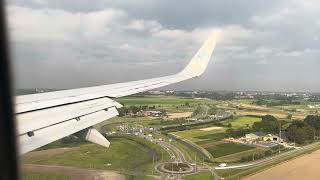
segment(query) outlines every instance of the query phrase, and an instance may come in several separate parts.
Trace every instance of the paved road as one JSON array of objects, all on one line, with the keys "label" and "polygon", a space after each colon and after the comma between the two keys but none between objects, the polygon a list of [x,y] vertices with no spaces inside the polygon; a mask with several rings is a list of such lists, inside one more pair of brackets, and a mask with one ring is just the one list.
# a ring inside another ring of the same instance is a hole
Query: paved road
[{"label": "paved road", "polygon": [[236,169],[251,168],[251,167],[263,165],[279,159],[288,157],[293,155],[296,154],[302,153],[302,152],[310,150],[319,146],[320,144],[320,143],[314,143],[309,145],[308,145],[304,147],[298,148],[300,149],[296,149],[286,152],[285,152],[276,156],[272,156],[274,157],[264,159],[250,163],[247,163],[237,164],[225,167],[215,167],[216,170],[231,169]]},{"label": "paved road", "polygon": [[[196,173],[203,171],[210,171],[214,174],[217,179],[220,177],[211,170],[213,170],[212,167],[205,165],[201,165],[197,164],[195,167],[194,162],[189,162],[186,157],[184,153],[177,147],[172,144],[165,141],[161,141],[154,139],[151,141],[159,145],[168,152],[171,157],[176,157],[172,159],[168,162],[174,162],[185,163],[192,167],[193,169],[192,168],[191,174]],[[182,174],[178,174],[170,173],[172,174],[165,173],[164,174],[161,179],[172,180],[180,179],[186,175],[187,174],[180,173]],[[159,164],[157,164],[155,168],[157,169],[155,170],[159,170],[158,168]],[[143,135],[143,137],[147,138],[149,137],[147,137]],[[190,172],[188,173],[189,175],[190,173]]]}]

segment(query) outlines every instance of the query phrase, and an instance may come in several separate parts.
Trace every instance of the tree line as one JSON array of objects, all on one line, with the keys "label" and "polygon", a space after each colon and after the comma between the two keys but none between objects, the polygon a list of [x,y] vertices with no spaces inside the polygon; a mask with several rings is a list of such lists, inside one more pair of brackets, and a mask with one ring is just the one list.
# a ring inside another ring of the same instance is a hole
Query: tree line
[{"label": "tree line", "polygon": [[[285,134],[288,140],[300,144],[304,144],[310,142],[320,135],[320,116],[316,115],[309,115],[302,121],[293,121],[291,122],[281,121],[271,115],[262,116],[262,120],[253,124],[251,128],[247,128],[233,129],[231,128],[226,131],[227,135],[233,137],[240,137],[251,132],[256,132],[258,131],[273,134],[279,134],[280,128]],[[284,125],[286,124],[290,124],[285,128]]]}]

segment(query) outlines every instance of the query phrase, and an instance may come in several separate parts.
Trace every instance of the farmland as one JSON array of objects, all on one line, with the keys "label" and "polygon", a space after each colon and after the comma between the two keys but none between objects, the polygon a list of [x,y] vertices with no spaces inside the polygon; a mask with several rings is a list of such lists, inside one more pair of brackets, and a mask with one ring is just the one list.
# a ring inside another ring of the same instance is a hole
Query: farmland
[{"label": "farmland", "polygon": [[181,138],[193,143],[197,145],[204,150],[210,153],[213,157],[214,158],[219,161],[234,161],[236,162],[240,160],[243,155],[251,154],[254,152],[258,151],[260,152],[262,150],[253,147],[241,144],[232,143],[228,142],[224,142],[223,139],[225,136],[224,129],[215,130],[209,131],[203,131],[199,129],[191,129],[193,130],[182,131],[171,133]]},{"label": "farmland", "polygon": [[222,143],[214,146],[210,146],[206,148],[205,149],[210,152],[213,156],[214,157],[216,158],[228,155],[233,154],[240,152],[250,150],[255,148],[249,146],[240,144],[232,143]]},{"label": "farmland", "polygon": [[217,101],[215,101],[207,99],[197,99],[184,97],[168,96],[136,96],[132,97],[126,97],[117,99],[117,101],[123,104],[127,107],[138,105],[154,106],[157,108],[162,108],[168,110],[173,113],[177,112],[181,112],[192,111],[197,105],[202,104],[208,104],[213,105],[217,104]]},{"label": "farmland", "polygon": [[131,96],[133,97],[128,97],[118,98],[117,101],[127,106],[136,105],[153,105],[158,106],[156,105],[161,105],[166,107],[172,105],[183,105],[187,103],[188,103],[191,105],[196,105],[200,103],[211,104],[215,104],[216,102],[211,100],[205,99],[197,99],[184,97],[170,96]]},{"label": "farmland", "polygon": [[[212,134],[214,134],[221,131],[223,132],[223,130],[219,130],[215,131],[217,130],[209,131],[203,131],[199,129],[191,129],[193,130],[180,131],[172,133],[180,137],[188,139],[194,138],[207,135]],[[197,141],[196,139],[195,141]]]},{"label": "farmland", "polygon": [[[289,127],[293,120],[287,118],[288,114],[292,113],[292,119],[302,115],[302,112],[294,112],[293,109],[298,108],[303,109],[307,112],[307,104],[295,105],[287,105],[270,107],[257,105],[254,99],[228,100],[212,100],[205,98],[198,98],[174,96],[154,95],[142,95],[115,99],[129,109],[131,106],[140,107],[139,111],[156,111],[165,110],[166,113],[162,116],[157,117],[148,115],[135,115],[131,112],[126,115],[110,119],[94,126],[101,132],[112,142],[109,150],[87,142],[63,144],[59,141],[51,144],[42,149],[47,149],[63,147],[68,148],[55,149],[47,155],[39,150],[37,158],[24,159],[26,163],[36,165],[56,165],[66,167],[74,167],[93,170],[106,171],[113,171],[119,174],[125,175],[127,179],[153,179],[162,175],[158,172],[154,171],[154,167],[161,162],[169,161],[173,156],[168,154],[167,149],[160,146],[151,140],[157,140],[161,138],[163,142],[168,142],[184,154],[184,159],[190,163],[198,162],[199,166],[206,165],[211,167],[221,163],[241,163],[256,160],[257,156],[266,154],[268,148],[256,147],[238,143],[228,142],[224,139],[231,136],[229,132],[231,129],[238,130],[238,129],[249,130],[255,122],[262,122],[262,116],[269,114],[275,115],[283,120],[283,128]],[[29,179],[40,177],[56,178],[56,174],[32,172],[24,172],[24,178]],[[183,179],[213,179],[211,172],[200,172],[183,177]],[[237,170],[231,170],[225,172],[219,171],[220,177],[237,176],[241,172]],[[143,129],[142,134],[136,135],[137,129]],[[125,130],[120,130],[120,126],[128,128]],[[61,179],[68,179],[68,176],[61,176]],[[221,115],[226,118],[217,119]],[[245,173],[252,173],[250,170]],[[140,109],[144,106],[145,110]],[[59,150],[64,153],[58,153]],[[286,110],[290,108],[290,112]],[[168,127],[172,129],[164,129]]]},{"label": "farmland", "polygon": [[225,124],[230,123],[232,126],[232,128],[242,128],[250,126],[255,122],[257,122],[261,121],[261,118],[255,117],[245,116],[242,116],[238,117],[232,120],[225,121]]}]

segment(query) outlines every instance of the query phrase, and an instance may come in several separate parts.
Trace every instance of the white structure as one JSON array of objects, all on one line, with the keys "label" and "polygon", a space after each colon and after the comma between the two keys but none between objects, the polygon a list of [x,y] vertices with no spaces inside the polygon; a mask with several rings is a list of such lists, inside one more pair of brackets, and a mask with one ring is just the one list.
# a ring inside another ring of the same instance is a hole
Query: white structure
[{"label": "white structure", "polygon": [[[96,124],[118,115],[117,108],[123,106],[110,98],[121,97],[146,91],[182,81],[199,76],[204,72],[210,59],[211,55],[216,43],[217,38],[217,34],[212,34],[195,55],[183,71],[177,74],[168,76],[137,81],[100,86],[44,93],[18,96],[15,100],[15,110],[17,122],[17,135],[19,140],[20,150],[20,154],[25,153],[69,135],[91,127]],[[89,136],[88,140],[96,143],[101,141],[101,136],[97,135],[98,131],[93,131],[94,134]],[[98,144],[104,144],[107,146],[107,140]]]}]

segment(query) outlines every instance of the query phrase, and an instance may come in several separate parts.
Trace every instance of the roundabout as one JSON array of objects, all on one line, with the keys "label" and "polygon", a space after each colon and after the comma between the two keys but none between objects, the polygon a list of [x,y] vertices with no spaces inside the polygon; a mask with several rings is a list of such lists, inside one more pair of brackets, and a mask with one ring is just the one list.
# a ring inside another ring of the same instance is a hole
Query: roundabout
[{"label": "roundabout", "polygon": [[162,163],[157,165],[156,168],[159,171],[163,173],[174,174],[186,174],[195,172],[195,167],[190,165],[186,163],[180,162],[165,162],[167,163]]}]

